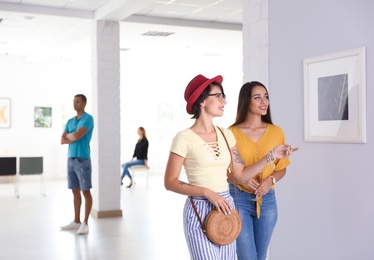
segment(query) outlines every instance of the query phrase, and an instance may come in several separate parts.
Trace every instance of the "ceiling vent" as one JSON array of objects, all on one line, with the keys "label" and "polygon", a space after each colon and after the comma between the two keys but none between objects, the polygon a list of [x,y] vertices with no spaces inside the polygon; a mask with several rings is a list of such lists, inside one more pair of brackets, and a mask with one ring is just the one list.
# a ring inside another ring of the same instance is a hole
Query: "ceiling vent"
[{"label": "ceiling vent", "polygon": [[142,34],[142,35],[147,36],[158,36],[165,37],[175,33],[171,32],[167,32],[155,31],[149,31],[147,32]]}]

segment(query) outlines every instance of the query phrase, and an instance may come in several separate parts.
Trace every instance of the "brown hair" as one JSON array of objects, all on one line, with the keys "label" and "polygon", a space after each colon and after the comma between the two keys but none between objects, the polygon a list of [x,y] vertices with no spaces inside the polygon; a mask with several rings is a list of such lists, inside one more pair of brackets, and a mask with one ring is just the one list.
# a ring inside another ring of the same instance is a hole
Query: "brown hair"
[{"label": "brown hair", "polygon": [[144,136],[142,137],[147,139],[146,131],[144,127],[139,127],[138,129],[142,131],[143,135]]},{"label": "brown hair", "polygon": [[[238,125],[243,122],[244,122],[247,115],[249,106],[251,101],[252,91],[254,87],[259,86],[263,87],[266,91],[267,92],[268,92],[266,87],[261,83],[257,81],[251,81],[253,82],[248,82],[244,84],[241,88],[239,95],[238,101],[237,112],[236,118],[234,123],[232,126]],[[261,118],[262,122],[273,124],[272,122],[270,108],[270,104],[269,104],[266,115],[262,115]]]}]

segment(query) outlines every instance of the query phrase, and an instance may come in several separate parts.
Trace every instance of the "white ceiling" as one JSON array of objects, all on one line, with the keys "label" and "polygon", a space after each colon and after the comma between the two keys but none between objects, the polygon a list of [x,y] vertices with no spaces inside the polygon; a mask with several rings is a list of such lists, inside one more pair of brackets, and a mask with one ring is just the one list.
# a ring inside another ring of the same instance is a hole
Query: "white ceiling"
[{"label": "white ceiling", "polygon": [[[98,20],[110,20],[121,21],[120,46],[122,50],[148,50],[155,51],[170,50],[171,46],[178,46],[197,52],[201,55],[216,55],[236,47],[241,48],[241,41],[237,37],[241,35],[242,7],[242,0],[0,0],[0,55],[28,57],[34,57],[59,55],[63,56],[90,55],[89,51],[86,46],[90,39],[92,21]],[[143,36],[147,32],[172,32],[170,36]]]}]

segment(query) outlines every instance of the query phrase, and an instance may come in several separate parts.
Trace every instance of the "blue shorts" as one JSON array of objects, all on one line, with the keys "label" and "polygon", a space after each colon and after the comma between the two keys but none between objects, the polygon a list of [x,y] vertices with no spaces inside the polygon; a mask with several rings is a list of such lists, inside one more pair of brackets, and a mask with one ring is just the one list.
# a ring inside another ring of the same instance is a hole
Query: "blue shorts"
[{"label": "blue shorts", "polygon": [[68,188],[71,189],[78,189],[82,191],[89,190],[92,188],[91,176],[92,174],[91,161],[90,159],[82,158],[68,158],[68,177],[67,175],[68,183]]}]

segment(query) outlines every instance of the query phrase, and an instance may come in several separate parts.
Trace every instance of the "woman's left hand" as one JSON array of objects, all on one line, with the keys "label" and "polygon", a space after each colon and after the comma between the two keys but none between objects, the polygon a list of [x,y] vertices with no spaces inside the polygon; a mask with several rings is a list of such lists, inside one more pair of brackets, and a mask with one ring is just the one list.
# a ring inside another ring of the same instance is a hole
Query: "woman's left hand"
[{"label": "woman's left hand", "polygon": [[272,185],[272,182],[270,178],[266,178],[255,191],[255,194],[258,195],[262,196],[266,194],[267,194],[270,189]]},{"label": "woman's left hand", "polygon": [[221,211],[225,214],[231,214],[231,210],[233,209],[229,201],[228,201],[222,196],[215,192],[209,190],[209,192],[206,192],[205,196],[217,209],[220,213]]},{"label": "woman's left hand", "polygon": [[257,190],[260,186],[260,183],[257,182],[255,178],[253,178],[244,183],[242,185],[246,188],[253,191]]}]

